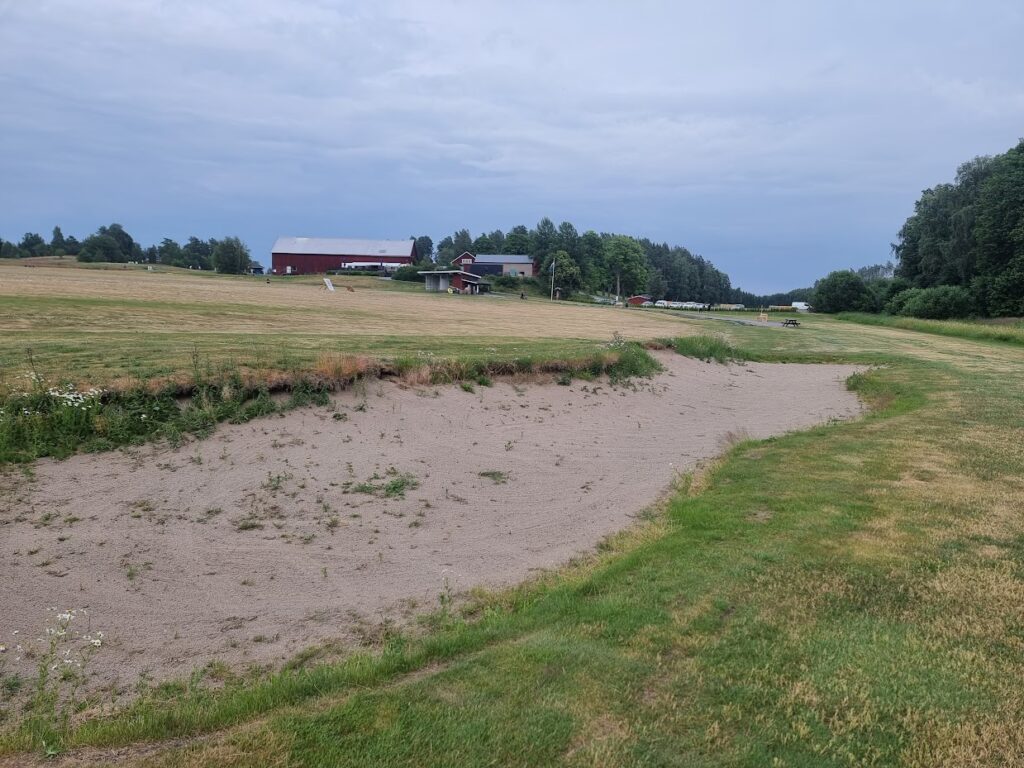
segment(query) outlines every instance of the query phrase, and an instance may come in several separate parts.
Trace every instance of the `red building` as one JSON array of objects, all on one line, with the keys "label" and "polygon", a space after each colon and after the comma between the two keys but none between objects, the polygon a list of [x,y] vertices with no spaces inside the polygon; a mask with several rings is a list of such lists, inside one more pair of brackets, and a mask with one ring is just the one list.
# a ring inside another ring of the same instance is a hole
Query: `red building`
[{"label": "red building", "polygon": [[632,306],[642,306],[645,304],[650,304],[652,300],[651,296],[643,294],[641,295],[635,295],[630,297],[625,301]]},{"label": "red building", "polygon": [[332,238],[282,237],[277,239],[272,250],[272,273],[279,275],[317,274],[342,269],[377,269],[392,271],[403,265],[414,263],[418,259],[414,240],[367,240]]}]

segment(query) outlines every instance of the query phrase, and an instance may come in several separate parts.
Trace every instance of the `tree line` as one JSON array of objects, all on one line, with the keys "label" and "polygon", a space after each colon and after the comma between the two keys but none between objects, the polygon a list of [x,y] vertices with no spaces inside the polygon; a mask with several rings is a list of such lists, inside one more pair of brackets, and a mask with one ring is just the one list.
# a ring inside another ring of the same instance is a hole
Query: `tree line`
[{"label": "tree line", "polygon": [[205,240],[192,236],[183,245],[165,237],[158,245],[142,246],[118,222],[102,227],[81,241],[73,236],[65,236],[59,226],[55,226],[49,242],[37,233],[26,233],[18,243],[0,238],[0,258],[24,258],[46,256],[73,257],[81,262],[146,263],[215,271],[231,274],[242,274],[248,270],[251,258],[249,248],[237,237],[213,238]]},{"label": "tree line", "polygon": [[958,167],[954,181],[923,190],[891,249],[898,262],[890,275],[860,274],[853,271],[833,272],[815,285],[815,307],[824,311],[855,311],[880,312],[926,318],[941,319],[978,315],[995,317],[1024,315],[1024,139],[1013,148],[1000,155],[976,157]]},{"label": "tree line", "polygon": [[435,250],[433,240],[428,236],[414,237],[422,261],[446,267],[456,257],[467,251],[476,254],[527,254],[539,267],[538,279],[549,280],[553,269],[555,285],[562,289],[563,295],[579,292],[621,295],[647,293],[655,300],[696,301],[711,303],[732,301],[735,293],[728,276],[702,257],[682,247],[624,235],[586,231],[581,234],[572,223],[565,221],[556,226],[550,218],[544,217],[533,229],[519,224],[507,232],[499,229],[473,237],[468,229],[461,229],[439,241]]}]

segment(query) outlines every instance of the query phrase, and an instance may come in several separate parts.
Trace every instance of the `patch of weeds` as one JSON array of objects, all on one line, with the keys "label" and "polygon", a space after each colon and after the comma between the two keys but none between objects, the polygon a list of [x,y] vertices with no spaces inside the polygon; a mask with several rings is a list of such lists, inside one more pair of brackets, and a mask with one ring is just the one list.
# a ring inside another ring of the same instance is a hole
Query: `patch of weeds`
[{"label": "patch of weeds", "polygon": [[561,386],[568,386],[572,384],[573,377],[571,372],[564,372],[556,379],[556,383]]},{"label": "patch of weeds", "polygon": [[611,383],[621,383],[633,378],[648,378],[662,370],[662,366],[641,345],[631,342],[623,342],[614,347],[618,350],[618,359],[606,370]]},{"label": "patch of weeds", "polygon": [[139,565],[133,564],[126,560],[122,562],[122,567],[125,567],[126,576],[129,581],[135,581],[142,573],[152,569],[152,562],[146,562]]},{"label": "patch of weeds", "polygon": [[493,387],[493,381],[487,376],[481,373],[475,380],[478,385],[485,387]]},{"label": "patch of weeds", "polygon": [[460,382],[460,386],[462,390],[468,393],[474,393],[475,389],[474,385],[470,382]]},{"label": "patch of weeds", "polygon": [[267,475],[267,480],[263,483],[261,487],[267,490],[274,492],[280,490],[284,483],[293,476],[289,473],[285,473],[271,474],[269,471]]},{"label": "patch of weeds", "polygon": [[264,528],[264,525],[258,520],[250,516],[248,516],[236,521],[235,526],[236,530],[241,531],[256,530],[260,530]]},{"label": "patch of weeds", "polygon": [[213,508],[208,508],[200,517],[196,519],[196,522],[205,523],[211,520],[215,517],[223,513],[223,509],[219,507],[215,507]]},{"label": "patch of weeds", "polygon": [[368,481],[352,485],[351,492],[375,496],[383,498],[393,498],[404,499],[406,492],[418,488],[420,484],[418,478],[410,473],[399,473],[395,468],[391,466],[383,479],[375,473]]},{"label": "patch of weeds", "polygon": [[671,341],[670,345],[678,354],[708,362],[726,363],[732,361],[741,361],[747,359],[747,355],[732,345],[722,336],[699,335],[677,338]]},{"label": "patch of weeds", "polygon": [[486,471],[482,471],[477,474],[481,477],[491,479],[495,485],[498,485],[507,483],[510,477],[508,473],[497,470],[488,470]]}]

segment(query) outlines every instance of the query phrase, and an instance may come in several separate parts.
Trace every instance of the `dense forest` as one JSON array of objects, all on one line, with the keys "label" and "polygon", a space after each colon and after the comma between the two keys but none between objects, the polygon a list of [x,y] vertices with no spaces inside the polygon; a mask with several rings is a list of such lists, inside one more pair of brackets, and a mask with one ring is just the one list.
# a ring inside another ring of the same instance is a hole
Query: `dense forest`
[{"label": "dense forest", "polygon": [[958,286],[967,290],[977,313],[995,316],[1024,315],[1024,144],[1023,140],[1006,153],[990,157],[978,157],[960,166],[953,183],[940,185],[924,191],[915,205],[914,213],[903,226],[893,250],[898,260],[897,275],[919,290],[941,286]]},{"label": "dense forest", "polygon": [[506,233],[499,229],[473,237],[468,229],[462,229],[440,240],[435,251],[432,239],[426,236],[415,238],[421,258],[445,265],[462,252],[518,254],[529,254],[539,266],[541,275],[548,280],[554,264],[555,283],[566,294],[578,292],[620,295],[648,293],[656,300],[663,299],[712,303],[732,301],[735,293],[728,276],[702,257],[691,253],[685,248],[622,235],[586,231],[581,234],[571,222],[563,222],[557,226],[546,216],[532,229],[519,224]]},{"label": "dense forest", "polygon": [[250,263],[250,251],[238,237],[204,240],[191,236],[184,245],[165,237],[160,244],[144,248],[119,224],[115,223],[108,226],[102,226],[93,234],[80,241],[72,236],[65,236],[59,226],[54,227],[50,241],[35,233],[26,233],[17,244],[0,238],[0,258],[23,258],[44,256],[73,257],[82,262],[147,263],[208,270],[213,269],[223,273],[238,274],[246,272]]},{"label": "dense forest", "polygon": [[953,181],[924,190],[892,247],[897,263],[893,274],[859,274],[852,271],[834,272],[816,283],[812,300],[816,308],[827,312],[850,311],[878,312],[935,319],[977,316],[1024,316],[1024,140],[1004,154],[974,158],[960,166]]}]

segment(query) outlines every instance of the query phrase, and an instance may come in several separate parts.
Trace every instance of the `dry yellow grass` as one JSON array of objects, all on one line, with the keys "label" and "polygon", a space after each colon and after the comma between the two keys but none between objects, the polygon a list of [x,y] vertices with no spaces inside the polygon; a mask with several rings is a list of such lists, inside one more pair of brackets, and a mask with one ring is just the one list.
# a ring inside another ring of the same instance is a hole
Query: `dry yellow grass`
[{"label": "dry yellow grass", "polygon": [[[491,337],[609,339],[615,331],[635,340],[686,334],[686,324],[673,316],[605,307],[501,297],[465,297],[400,291],[374,290],[379,281],[363,278],[345,278],[356,290],[331,293],[311,282],[275,278],[268,285],[263,278],[235,278],[127,270],[122,272],[48,267],[30,268],[0,262],[0,297],[24,299],[19,313],[0,310],[0,320],[7,331],[65,328],[91,332],[127,328],[138,330],[260,334],[295,331],[353,335],[453,335]],[[109,300],[122,306],[105,306]]]},{"label": "dry yellow grass", "polygon": [[143,269],[107,270],[25,265],[0,261],[0,393],[19,390],[31,366],[49,381],[70,381],[80,386],[109,386],[116,380],[175,381],[194,372],[196,366],[237,371],[316,370],[344,368],[360,357],[373,360],[407,358],[402,370],[411,370],[410,357],[434,364],[439,358],[505,360],[529,357],[549,359],[591,356],[615,334],[634,341],[696,333],[695,324],[678,316],[598,306],[494,296],[470,297],[428,294],[417,284],[396,284],[365,277],[340,278],[338,284],[353,288],[330,293],[315,278],[271,279],[220,276],[182,271],[148,272]]}]

